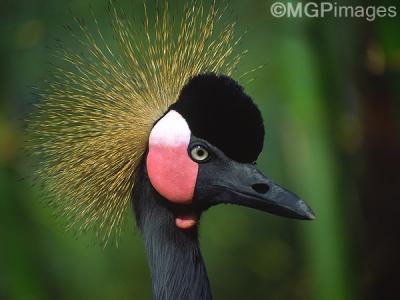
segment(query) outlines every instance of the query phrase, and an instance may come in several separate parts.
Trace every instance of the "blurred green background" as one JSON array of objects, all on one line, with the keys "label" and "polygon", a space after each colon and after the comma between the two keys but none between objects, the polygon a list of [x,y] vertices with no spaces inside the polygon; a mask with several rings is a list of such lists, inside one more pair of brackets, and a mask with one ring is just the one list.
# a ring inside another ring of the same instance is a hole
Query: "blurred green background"
[{"label": "blurred green background", "polygon": [[[202,219],[201,243],[215,299],[398,299],[400,217],[400,133],[400,17],[378,19],[373,22],[354,18],[273,18],[269,11],[270,1],[229,1],[229,6],[237,20],[239,32],[247,31],[241,46],[250,51],[240,65],[240,71],[246,71],[264,63],[265,67],[252,74],[253,82],[243,81],[246,91],[255,98],[264,115],[267,133],[264,151],[259,160],[259,166],[268,175],[303,197],[317,213],[317,220],[312,222],[293,221],[238,207],[222,206],[209,210]],[[106,23],[105,1],[0,0],[0,299],[151,299],[150,277],[143,245],[131,219],[119,247],[102,248],[92,244],[91,237],[76,238],[55,220],[23,177],[24,158],[21,152],[23,119],[32,103],[37,100],[29,86],[39,86],[49,67],[48,61],[52,51],[49,47],[57,36],[68,42],[61,25],[72,23],[69,8],[77,16],[90,19],[90,5],[102,22]],[[367,7],[367,2],[341,1],[342,5],[361,4]],[[379,5],[397,5],[396,1],[380,1]],[[183,2],[173,1],[172,8],[182,6]],[[143,12],[139,9],[134,12],[139,18]]]}]

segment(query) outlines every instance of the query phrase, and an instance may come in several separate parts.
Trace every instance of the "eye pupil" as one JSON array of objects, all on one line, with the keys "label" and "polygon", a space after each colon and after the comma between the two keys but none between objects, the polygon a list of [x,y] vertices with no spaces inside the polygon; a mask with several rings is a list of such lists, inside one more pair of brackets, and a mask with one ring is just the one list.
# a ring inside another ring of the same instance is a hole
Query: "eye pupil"
[{"label": "eye pupil", "polygon": [[197,151],[197,155],[201,157],[204,156],[205,152],[201,149],[198,149]]}]

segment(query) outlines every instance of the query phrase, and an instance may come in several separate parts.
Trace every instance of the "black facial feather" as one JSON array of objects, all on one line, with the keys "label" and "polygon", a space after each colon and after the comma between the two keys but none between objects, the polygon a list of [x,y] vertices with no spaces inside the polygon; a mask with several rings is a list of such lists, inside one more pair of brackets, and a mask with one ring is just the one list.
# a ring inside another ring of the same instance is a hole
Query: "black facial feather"
[{"label": "black facial feather", "polygon": [[245,94],[242,87],[235,81],[229,77],[210,73],[198,75],[194,77],[183,87],[177,102],[170,107],[178,112],[186,119],[193,134],[198,137],[206,140],[221,150],[229,157],[239,162],[247,163],[251,163],[255,161],[262,150],[264,137],[264,129],[263,120],[260,111],[249,96]]}]

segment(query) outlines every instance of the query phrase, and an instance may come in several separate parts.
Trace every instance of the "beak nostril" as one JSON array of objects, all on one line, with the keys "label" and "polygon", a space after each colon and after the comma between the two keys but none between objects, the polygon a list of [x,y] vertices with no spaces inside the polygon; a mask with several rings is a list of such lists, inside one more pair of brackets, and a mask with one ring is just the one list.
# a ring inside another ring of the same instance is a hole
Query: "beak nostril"
[{"label": "beak nostril", "polygon": [[260,183],[256,183],[258,184],[253,184],[252,186],[253,190],[254,190],[258,193],[263,194],[267,193],[269,190],[269,186],[266,184]]}]

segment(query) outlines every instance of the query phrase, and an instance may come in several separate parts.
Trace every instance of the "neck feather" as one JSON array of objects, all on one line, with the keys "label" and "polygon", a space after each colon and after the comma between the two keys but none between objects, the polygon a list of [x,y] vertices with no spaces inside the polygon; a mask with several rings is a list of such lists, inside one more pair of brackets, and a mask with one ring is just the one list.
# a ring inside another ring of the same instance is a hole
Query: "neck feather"
[{"label": "neck feather", "polygon": [[133,196],[133,203],[138,226],[144,238],[146,248],[152,277],[152,283],[153,299],[157,300],[168,299],[211,299],[211,292],[206,270],[203,259],[200,252],[197,227],[187,230],[183,230],[176,227],[174,215],[174,209],[169,202],[158,194],[151,185],[147,176],[143,165],[140,171]]}]

